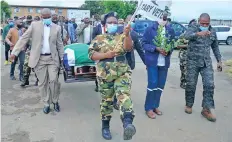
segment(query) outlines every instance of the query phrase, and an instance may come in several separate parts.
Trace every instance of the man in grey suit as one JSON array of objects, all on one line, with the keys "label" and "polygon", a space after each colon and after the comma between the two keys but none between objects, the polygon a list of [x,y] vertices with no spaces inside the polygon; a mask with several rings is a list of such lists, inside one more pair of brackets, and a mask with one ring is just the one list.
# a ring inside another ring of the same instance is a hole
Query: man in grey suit
[{"label": "man in grey suit", "polygon": [[83,21],[85,22],[79,25],[78,26],[76,30],[77,40],[78,43],[81,43],[90,44],[90,43],[92,39],[93,30],[93,26],[90,24],[90,20],[89,18],[85,18]]},{"label": "man in grey suit", "polygon": [[38,78],[39,82],[39,89],[45,105],[43,111],[47,115],[50,111],[50,104],[54,104],[54,110],[58,112],[60,111],[60,107],[58,102],[59,98],[59,94],[57,94],[58,78],[58,73],[61,63],[63,59],[64,50],[63,43],[61,37],[61,30],[60,26],[52,23],[51,18],[51,10],[46,8],[41,11],[42,17],[42,21],[34,22],[31,25],[28,29],[19,40],[15,46],[12,52],[11,57],[12,61],[16,57],[25,46],[28,42],[31,37],[31,50],[30,54],[29,63],[28,62],[29,67],[33,68]]}]

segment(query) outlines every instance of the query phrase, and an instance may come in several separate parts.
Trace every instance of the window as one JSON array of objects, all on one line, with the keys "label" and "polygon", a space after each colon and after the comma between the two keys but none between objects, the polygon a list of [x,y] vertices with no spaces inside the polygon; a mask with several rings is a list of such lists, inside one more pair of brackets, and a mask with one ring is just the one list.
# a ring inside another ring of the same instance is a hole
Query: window
[{"label": "window", "polygon": [[62,9],[58,9],[58,15],[62,15]]},{"label": "window", "polygon": [[52,8],[50,9],[52,14],[55,14],[55,10],[56,9]]},{"label": "window", "polygon": [[230,31],[230,28],[228,27],[218,27],[218,32],[226,32]]},{"label": "window", "polygon": [[36,13],[40,13],[41,11],[40,7],[39,9],[38,7],[36,10]]},{"label": "window", "polygon": [[33,8],[28,8],[28,12],[31,13],[33,13]]},{"label": "window", "polygon": [[20,8],[16,7],[15,6],[14,12],[16,13],[20,12]]}]

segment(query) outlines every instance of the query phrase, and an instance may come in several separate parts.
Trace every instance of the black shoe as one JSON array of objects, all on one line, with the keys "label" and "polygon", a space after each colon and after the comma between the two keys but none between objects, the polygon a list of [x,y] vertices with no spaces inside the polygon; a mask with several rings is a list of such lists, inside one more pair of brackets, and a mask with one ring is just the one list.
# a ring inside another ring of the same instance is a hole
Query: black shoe
[{"label": "black shoe", "polygon": [[43,112],[46,114],[48,114],[50,111],[50,106],[46,106],[43,108]]},{"label": "black shoe", "polygon": [[38,79],[35,83],[35,86],[38,86]]},{"label": "black shoe", "polygon": [[60,112],[60,106],[58,102],[57,103],[53,103],[54,105],[54,109],[56,112]]},{"label": "black shoe", "polygon": [[123,136],[124,140],[131,140],[133,136],[134,136],[136,132],[136,128],[135,127],[132,123],[133,122],[133,118],[131,114],[131,117],[125,117],[125,115],[123,119],[122,122],[123,120],[123,125],[124,131]]},{"label": "black shoe", "polygon": [[102,137],[107,140],[111,140],[112,138],[112,136],[109,127],[110,129],[109,124],[110,120],[102,120]]},{"label": "black shoe", "polygon": [[114,103],[113,105],[114,109],[119,110],[119,106],[116,102],[116,104]]},{"label": "black shoe", "polygon": [[112,136],[109,128],[102,128],[102,137],[107,140],[111,140],[112,138]]},{"label": "black shoe", "polygon": [[95,90],[95,92],[98,92],[98,87],[96,87]]},{"label": "black shoe", "polygon": [[29,81],[27,79],[25,82],[24,80],[20,86],[23,87],[27,85],[29,85]]}]

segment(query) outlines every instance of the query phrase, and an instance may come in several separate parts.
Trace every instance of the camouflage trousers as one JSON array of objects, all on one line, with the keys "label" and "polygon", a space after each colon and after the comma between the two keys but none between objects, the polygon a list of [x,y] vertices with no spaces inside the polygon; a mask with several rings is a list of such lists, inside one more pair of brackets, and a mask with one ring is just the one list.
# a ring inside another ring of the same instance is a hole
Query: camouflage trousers
[{"label": "camouflage trousers", "polygon": [[186,79],[187,65],[187,61],[185,60],[181,60],[180,63],[180,69],[181,73],[180,82],[180,86],[184,87],[185,89],[186,83]]},{"label": "camouflage trousers", "polygon": [[199,73],[200,73],[202,77],[203,87],[203,96],[202,107],[207,109],[211,109],[215,108],[214,99],[213,100],[214,90],[214,73],[213,69],[212,64],[210,66],[198,67],[196,63],[194,61],[190,61],[188,60],[187,68],[186,81],[187,81],[186,84],[185,94],[186,106],[191,107],[193,106],[195,97],[196,86],[198,81],[198,77]]},{"label": "camouflage trousers", "polygon": [[116,98],[117,98],[120,110],[120,116],[122,120],[125,114],[131,114],[134,118],[134,114],[132,101],[130,97],[131,83],[132,83],[131,78],[131,71],[129,71],[124,74],[120,76],[111,76],[113,77],[113,81],[112,82],[112,77],[110,80],[102,79],[101,77],[97,77],[98,81],[99,89],[100,94],[101,92],[101,97],[102,99],[100,105],[101,120],[110,120],[112,116],[113,110],[113,97],[116,96]]},{"label": "camouflage trousers", "polygon": [[[23,73],[24,79],[25,81],[29,80],[29,77],[32,69],[28,66],[29,58],[29,52],[27,52],[25,56],[24,66],[23,69]],[[38,82],[38,79],[36,75],[35,76]]]}]

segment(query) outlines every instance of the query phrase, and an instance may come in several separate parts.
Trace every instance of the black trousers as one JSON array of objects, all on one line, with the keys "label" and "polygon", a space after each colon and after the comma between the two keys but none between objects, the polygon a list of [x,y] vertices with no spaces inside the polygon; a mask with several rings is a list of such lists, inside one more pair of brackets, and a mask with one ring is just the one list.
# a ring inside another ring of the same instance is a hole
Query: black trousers
[{"label": "black trousers", "polygon": [[9,51],[10,51],[10,55],[12,50],[10,50],[10,44],[9,46],[5,41],[5,60],[8,61],[9,57]]}]

